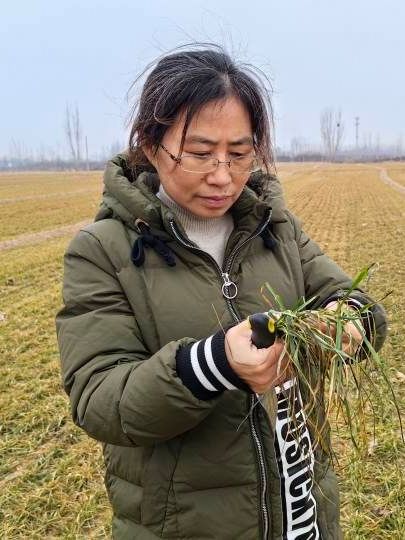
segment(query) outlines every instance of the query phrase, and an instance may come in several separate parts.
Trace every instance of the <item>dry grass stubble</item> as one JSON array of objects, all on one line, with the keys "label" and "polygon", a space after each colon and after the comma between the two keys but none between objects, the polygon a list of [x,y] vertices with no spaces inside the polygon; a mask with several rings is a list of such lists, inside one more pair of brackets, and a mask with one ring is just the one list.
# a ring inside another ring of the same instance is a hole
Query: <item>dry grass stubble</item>
[{"label": "dry grass stubble", "polygon": [[[108,538],[110,534],[110,512],[102,481],[102,461],[99,446],[73,425],[69,413],[68,402],[61,389],[58,356],[54,326],[54,314],[61,304],[62,257],[70,236],[0,252],[0,537],[5,539],[24,538]],[[290,164],[280,168],[289,206],[303,221],[305,229],[344,269],[353,274],[362,267],[376,260],[381,267],[374,277],[369,290],[377,297],[394,288],[394,294],[385,301],[390,318],[391,334],[383,353],[391,365],[392,382],[404,409],[404,377],[403,360],[405,349],[403,307],[405,300],[405,272],[403,263],[405,219],[405,197],[380,181],[378,169],[371,165]],[[393,411],[388,407],[378,420],[376,427],[376,445],[370,440],[368,460],[358,459],[345,438],[336,436],[334,442],[341,461],[342,519],[347,540],[379,539],[399,540],[405,537],[405,492],[402,473],[405,462]],[[17,226],[18,213],[7,215],[8,237],[92,218],[100,189],[100,173],[94,180],[94,199],[86,193],[76,194],[81,203],[73,205],[70,195],[63,204],[68,174],[60,178],[47,174],[0,176],[0,196],[4,198],[34,196],[59,191],[61,197],[41,197],[17,202],[27,204],[22,223]],[[72,176],[72,190],[82,189],[89,176]],[[405,164],[396,164],[397,172],[405,175]],[[60,201],[53,209],[48,206],[51,200]],[[387,168],[393,179],[400,178]]]},{"label": "dry grass stubble", "polygon": [[[405,403],[403,357],[405,350],[403,305],[405,301],[405,272],[403,264],[403,253],[405,245],[405,197],[381,182],[378,169],[367,165],[338,166],[317,170],[312,176],[321,175],[315,192],[313,182],[305,198],[307,182],[286,183],[285,188],[289,206],[300,215],[309,234],[347,271],[353,275],[361,268],[375,261],[380,265],[369,285],[370,294],[378,298],[393,289],[393,294],[384,301],[390,321],[390,336],[382,352],[391,367],[391,381],[394,386],[403,412]],[[359,458],[351,448],[348,440],[336,435],[335,444],[341,464],[340,474],[342,490],[342,520],[348,540],[372,539],[392,539],[399,540],[405,537],[405,521],[404,516],[405,496],[403,471],[405,467],[404,447],[401,443],[398,422],[391,407],[387,407],[376,423],[376,442],[373,441],[372,417],[368,411],[370,432],[369,456],[365,459]]]}]

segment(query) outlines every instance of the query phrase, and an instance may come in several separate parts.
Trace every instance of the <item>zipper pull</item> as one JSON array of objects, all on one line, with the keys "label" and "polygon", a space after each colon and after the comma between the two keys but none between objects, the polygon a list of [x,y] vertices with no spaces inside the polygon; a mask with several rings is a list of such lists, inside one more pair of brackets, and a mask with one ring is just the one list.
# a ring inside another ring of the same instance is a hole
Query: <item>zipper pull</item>
[{"label": "zipper pull", "polygon": [[225,298],[229,300],[233,299],[237,296],[238,292],[238,289],[236,284],[230,280],[229,275],[228,273],[222,273],[222,278],[224,282],[222,286],[222,293]]}]

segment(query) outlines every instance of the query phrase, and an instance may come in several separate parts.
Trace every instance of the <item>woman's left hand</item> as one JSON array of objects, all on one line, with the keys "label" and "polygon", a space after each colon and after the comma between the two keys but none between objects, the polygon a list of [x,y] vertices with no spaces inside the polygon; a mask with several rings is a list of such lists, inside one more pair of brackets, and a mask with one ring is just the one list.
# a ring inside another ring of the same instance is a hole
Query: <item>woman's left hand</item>
[{"label": "woman's left hand", "polygon": [[[345,324],[342,336],[342,349],[348,356],[354,356],[363,341],[364,335],[363,327],[359,316],[359,323],[357,326],[354,322],[350,321]],[[324,323],[320,323],[320,328],[322,332],[334,338],[336,337],[336,327],[334,324],[329,326]],[[325,309],[332,311],[336,310],[338,306],[338,301],[333,301],[326,305]],[[357,311],[350,306],[348,304],[345,309],[350,310],[354,313]]]}]

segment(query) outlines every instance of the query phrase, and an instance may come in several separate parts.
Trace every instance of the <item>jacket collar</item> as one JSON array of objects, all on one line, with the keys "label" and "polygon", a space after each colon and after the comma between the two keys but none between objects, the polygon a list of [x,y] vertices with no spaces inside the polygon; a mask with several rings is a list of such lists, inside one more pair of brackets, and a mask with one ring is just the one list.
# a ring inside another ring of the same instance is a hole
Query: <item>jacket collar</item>
[{"label": "jacket collar", "polygon": [[[96,221],[110,217],[118,218],[131,228],[136,229],[135,220],[141,219],[148,223],[152,228],[168,230],[167,224],[172,215],[169,209],[155,195],[159,185],[159,179],[157,174],[152,172],[132,169],[128,167],[126,154],[119,154],[107,163],[104,175],[104,184],[103,199],[95,219]],[[272,177],[269,190],[263,197],[259,197],[253,190],[246,186],[241,195],[231,209],[236,227],[247,231],[256,227],[258,222],[262,220],[268,209],[272,207],[272,224],[286,221],[284,200],[280,183],[276,178]]]}]

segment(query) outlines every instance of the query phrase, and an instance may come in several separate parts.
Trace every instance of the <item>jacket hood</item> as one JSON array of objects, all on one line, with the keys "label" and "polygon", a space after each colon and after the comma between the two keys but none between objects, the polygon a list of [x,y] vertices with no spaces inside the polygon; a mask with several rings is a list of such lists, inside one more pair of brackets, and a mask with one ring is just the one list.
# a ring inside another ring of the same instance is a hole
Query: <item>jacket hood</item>
[{"label": "jacket hood", "polygon": [[[108,161],[104,175],[104,187],[102,201],[94,221],[110,218],[119,219],[131,228],[136,229],[135,220],[141,219],[147,222],[151,227],[161,228],[165,213],[170,213],[169,209],[164,206],[156,195],[159,187],[159,176],[146,167],[129,168],[126,154],[119,154],[112,159]],[[268,208],[272,208],[272,222],[275,223],[288,221],[285,214],[285,204],[281,185],[278,179],[272,175],[269,184],[269,189],[264,195],[260,196],[252,189],[246,186],[240,196],[231,209],[235,222],[252,214],[256,219],[260,219]],[[264,173],[253,173],[251,180],[255,183]]]}]

